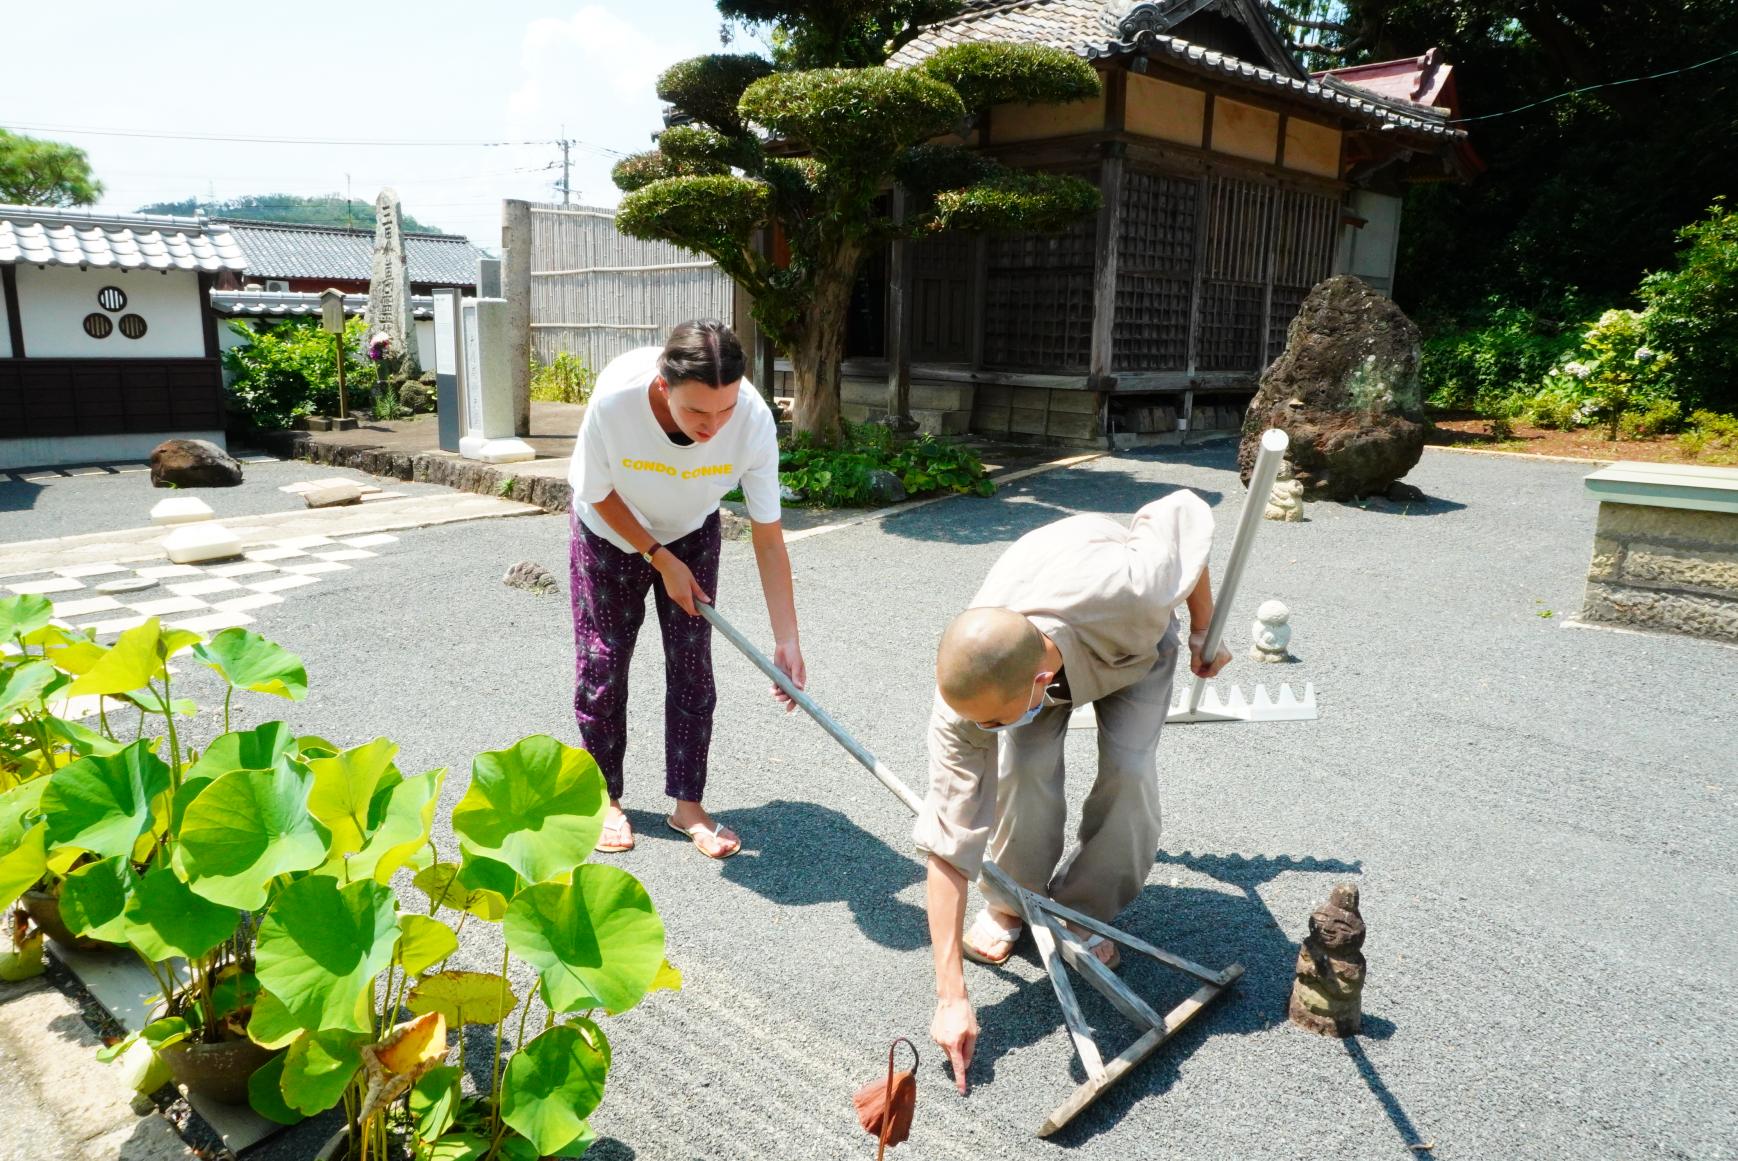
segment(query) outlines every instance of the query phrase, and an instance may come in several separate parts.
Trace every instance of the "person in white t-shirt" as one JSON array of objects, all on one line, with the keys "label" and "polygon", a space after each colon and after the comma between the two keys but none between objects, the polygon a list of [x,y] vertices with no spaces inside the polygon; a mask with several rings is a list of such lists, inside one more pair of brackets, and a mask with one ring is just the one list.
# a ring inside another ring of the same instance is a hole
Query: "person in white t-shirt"
[{"label": "person in white t-shirt", "polygon": [[[598,851],[621,852],[634,848],[633,830],[621,808],[629,665],[650,589],[654,596],[666,659],[665,740],[666,792],[677,802],[666,822],[711,858],[727,858],[742,849],[739,837],[712,819],[702,805],[715,700],[710,625],[695,608],[716,595],[721,534],[719,500],[740,485],[752,525],[752,542],[775,639],[774,661],[799,689],[806,684],[788,557],[782,536],[776,418],[744,373],[743,347],[728,327],[714,320],[694,320],[675,327],[663,348],[643,347],[616,357],[599,374],[580,428],[570,471],[573,499],[570,562],[576,655],[575,711],[582,742],[604,773],[611,803]],[[775,687],[774,694],[790,711],[791,700]]]}]

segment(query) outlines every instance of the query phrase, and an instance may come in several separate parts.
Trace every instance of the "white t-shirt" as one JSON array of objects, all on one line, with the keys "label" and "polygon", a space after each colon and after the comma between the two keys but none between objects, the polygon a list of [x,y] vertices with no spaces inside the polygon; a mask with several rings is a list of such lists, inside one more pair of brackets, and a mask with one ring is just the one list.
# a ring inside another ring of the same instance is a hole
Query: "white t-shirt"
[{"label": "white t-shirt", "polygon": [[633,349],[611,361],[600,373],[582,421],[569,473],[575,511],[589,529],[625,551],[634,551],[597,513],[594,506],[615,491],[658,543],[668,544],[699,528],[719,506],[721,498],[740,483],[751,520],[765,524],[780,520],[777,429],[775,417],[748,378],[742,378],[735,410],[710,441],[682,446],[661,428],[651,408],[647,389],[658,373],[659,346]]}]

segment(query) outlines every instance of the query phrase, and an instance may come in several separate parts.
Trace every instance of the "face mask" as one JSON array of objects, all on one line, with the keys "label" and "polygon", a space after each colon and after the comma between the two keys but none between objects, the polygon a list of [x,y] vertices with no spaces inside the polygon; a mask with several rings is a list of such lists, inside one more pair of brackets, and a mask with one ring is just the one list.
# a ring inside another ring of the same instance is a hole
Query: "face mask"
[{"label": "face mask", "polygon": [[999,733],[1014,729],[1029,723],[1035,719],[1042,707],[1044,695],[1043,688],[1048,686],[1049,674],[1040,674],[1038,680],[1042,683],[1036,704],[1030,706],[1020,718],[1014,721],[1003,725],[991,727],[980,727],[991,733]]}]

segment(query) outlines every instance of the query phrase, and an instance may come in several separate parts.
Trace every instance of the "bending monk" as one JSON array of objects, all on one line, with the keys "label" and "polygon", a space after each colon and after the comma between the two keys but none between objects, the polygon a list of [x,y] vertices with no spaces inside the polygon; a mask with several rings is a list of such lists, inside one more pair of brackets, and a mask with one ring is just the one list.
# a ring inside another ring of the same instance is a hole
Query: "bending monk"
[{"label": "bending monk", "polygon": [[[1202,654],[1213,605],[1206,564],[1214,526],[1208,507],[1196,494],[1181,490],[1143,507],[1129,526],[1107,516],[1081,515],[1056,522],[1020,537],[998,560],[968,610],[951,622],[938,648],[936,697],[929,730],[930,788],[913,836],[927,856],[927,906],[939,996],[930,1035],[948,1054],[962,1095],[979,1030],[964,982],[962,956],[993,965],[1006,961],[1024,932],[1016,903],[980,879],[986,906],[962,937],[967,881],[978,877],[986,854],[1020,886],[1108,923],[1140,892],[1153,865],[1161,826],[1155,748],[1168,711],[1179,636],[1174,608],[1186,602],[1190,621],[1190,671],[1199,677],[1213,677],[1231,658],[1222,647],[1212,659]],[[1070,713],[1086,703],[1095,706],[1099,769],[1082,811],[1076,851],[1063,861],[1066,817],[1063,757]],[[1116,947],[1095,936],[1085,944],[1103,963],[1117,967]]]}]

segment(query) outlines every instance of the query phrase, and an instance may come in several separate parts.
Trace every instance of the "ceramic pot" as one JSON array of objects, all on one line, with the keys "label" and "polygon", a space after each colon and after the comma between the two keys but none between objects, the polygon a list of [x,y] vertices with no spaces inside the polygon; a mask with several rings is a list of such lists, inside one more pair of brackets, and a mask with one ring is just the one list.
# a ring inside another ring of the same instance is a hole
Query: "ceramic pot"
[{"label": "ceramic pot", "polygon": [[47,892],[32,890],[24,893],[21,899],[21,905],[31,920],[59,945],[85,952],[110,952],[124,950],[124,946],[74,935],[62,919],[59,896]]},{"label": "ceramic pot", "polygon": [[271,1059],[275,1052],[243,1039],[210,1044],[182,1041],[160,1050],[159,1054],[167,1065],[176,1084],[222,1104],[241,1106],[249,1104],[248,1084],[251,1075]]}]

